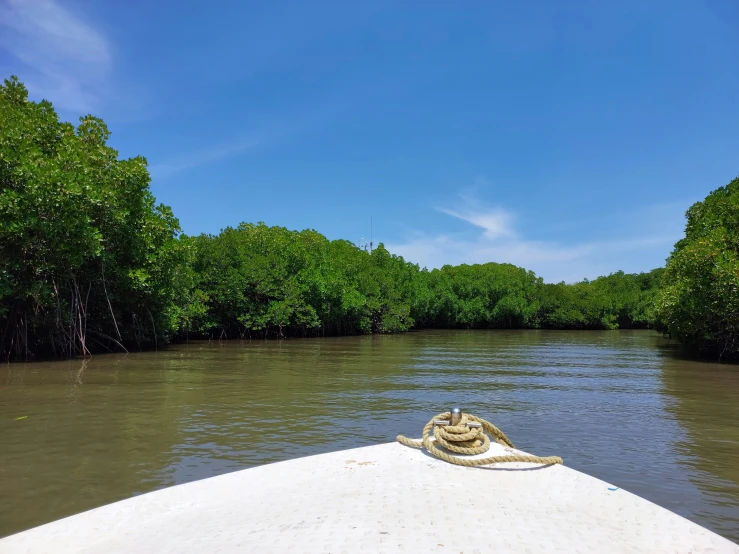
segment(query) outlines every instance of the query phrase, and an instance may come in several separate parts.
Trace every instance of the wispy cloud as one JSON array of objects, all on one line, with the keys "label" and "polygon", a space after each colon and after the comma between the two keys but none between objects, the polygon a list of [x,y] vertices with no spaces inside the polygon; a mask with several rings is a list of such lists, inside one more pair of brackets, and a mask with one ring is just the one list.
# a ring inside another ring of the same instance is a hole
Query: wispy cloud
[{"label": "wispy cloud", "polygon": [[149,167],[152,177],[162,179],[190,169],[230,158],[256,147],[269,148],[329,123],[340,118],[360,104],[375,101],[379,98],[390,97],[414,82],[405,75],[390,77],[386,75],[381,81],[364,77],[341,83],[332,89],[325,90],[314,101],[302,103],[270,115],[245,132],[239,131],[239,138],[230,142],[198,148],[183,147],[183,150],[190,150],[188,154],[168,159],[151,158],[154,163]]},{"label": "wispy cloud", "polygon": [[343,97],[334,93],[321,100],[318,104],[310,106],[297,113],[285,114],[263,122],[258,126],[249,130],[239,138],[229,142],[194,149],[187,154],[159,161],[150,166],[151,178],[164,179],[184,171],[231,158],[258,146],[264,147],[284,141],[313,127],[331,120],[350,108],[352,104],[346,99],[353,95],[348,94]]},{"label": "wispy cloud", "polygon": [[512,225],[512,214],[501,208],[497,208],[484,211],[475,211],[465,210],[461,211],[445,208],[436,208],[441,212],[460,219],[480,228],[484,229],[484,237],[488,239],[496,239],[502,237],[515,237]]},{"label": "wispy cloud", "polygon": [[[483,231],[474,237],[445,233],[434,234],[423,231],[414,232],[404,241],[387,245],[388,249],[410,261],[429,268],[437,268],[447,264],[470,264],[491,262],[510,263],[532,270],[548,282],[571,282],[614,272],[620,269],[629,272],[649,270],[662,264],[669,253],[674,242],[680,238],[682,226],[684,207],[671,204],[639,209],[640,219],[646,223],[641,227],[638,235],[633,235],[628,229],[632,223],[628,217],[622,218],[624,228],[617,239],[585,240],[568,243],[524,237],[513,227],[514,213],[499,207],[484,207],[481,202],[466,198],[466,208],[458,209],[436,208],[442,212],[463,220]],[[659,219],[649,217],[648,211],[659,215]]]},{"label": "wispy cloud", "polygon": [[228,144],[223,144],[191,153],[188,155],[175,158],[150,166],[150,172],[153,178],[165,178],[177,173],[222,160],[232,157],[246,151],[260,143],[256,140],[243,140]]},{"label": "wispy cloud", "polygon": [[8,0],[0,4],[0,46],[11,54],[23,65],[25,70],[20,77],[33,94],[50,99],[60,108],[79,111],[90,111],[99,105],[105,79],[110,69],[111,57],[109,43],[102,34],[54,0]]}]

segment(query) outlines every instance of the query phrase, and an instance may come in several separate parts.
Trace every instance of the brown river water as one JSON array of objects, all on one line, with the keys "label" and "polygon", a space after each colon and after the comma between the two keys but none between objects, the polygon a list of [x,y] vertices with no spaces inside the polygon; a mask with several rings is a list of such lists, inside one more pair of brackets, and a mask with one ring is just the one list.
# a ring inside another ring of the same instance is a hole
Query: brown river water
[{"label": "brown river water", "polygon": [[455,406],[495,422],[519,448],[540,455],[561,455],[566,464],[644,497],[733,540],[739,542],[739,366],[683,360],[670,343],[652,331],[424,331],[397,335],[278,341],[200,342],[173,346],[164,351],[121,355],[100,355],[87,360],[2,365],[0,373],[0,537],[85,510],[153,490],[269,462],[394,440],[398,432],[417,437],[429,417]]}]

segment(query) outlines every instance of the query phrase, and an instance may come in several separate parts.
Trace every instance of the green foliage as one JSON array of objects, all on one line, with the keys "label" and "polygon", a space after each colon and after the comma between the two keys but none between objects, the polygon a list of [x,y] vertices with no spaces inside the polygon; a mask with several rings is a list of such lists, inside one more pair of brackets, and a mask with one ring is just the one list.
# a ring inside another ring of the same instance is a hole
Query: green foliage
[{"label": "green foliage", "polygon": [[261,223],[256,225],[244,223],[237,228],[227,228],[216,236],[203,235],[192,239],[195,249],[194,271],[198,278],[197,290],[208,309],[195,319],[192,330],[203,335],[224,337],[305,335],[316,334],[347,334],[367,332],[394,332],[408,330],[413,324],[411,313],[414,290],[412,284],[418,273],[418,268],[391,254],[381,245],[371,255],[345,241],[330,241],[313,230],[297,232],[278,227],[268,227]]},{"label": "green foliage", "polygon": [[26,356],[30,352],[55,352],[59,355],[86,354],[92,348],[111,348],[126,344],[143,344],[166,338],[178,326],[174,298],[184,255],[176,238],[178,223],[167,206],[156,206],[148,187],[149,177],[144,158],[119,159],[116,151],[106,145],[109,133],[103,121],[92,116],[82,117],[77,128],[60,121],[50,102],[29,102],[26,88],[14,77],[0,85],[0,319],[0,353],[4,358]]},{"label": "green foliage", "polygon": [[[118,153],[106,144],[110,134],[103,121],[90,115],[81,118],[78,127],[60,121],[49,101],[31,102],[23,85],[13,77],[0,88],[0,356],[6,359],[43,355],[72,356],[102,350],[154,346],[176,337],[272,337],[401,332],[415,327],[605,329],[651,326],[655,318],[653,307],[661,270],[635,275],[620,273],[571,285],[545,284],[530,271],[508,264],[463,265],[426,271],[387,251],[381,243],[371,254],[343,240],[331,241],[313,230],[296,231],[247,222],[214,235],[179,236],[179,223],[167,206],[155,205],[145,158],[118,159]],[[713,199],[690,209],[689,236],[679,244],[668,268],[670,284],[661,297],[660,314],[673,334],[694,341],[710,317],[717,324],[701,344],[723,345],[736,327],[736,197],[728,194],[739,186],[735,181]],[[714,312],[698,314],[708,305]]]},{"label": "green foliage", "polygon": [[434,270],[427,274],[426,278],[431,295],[424,323],[428,326],[465,328],[514,328],[533,327],[538,305],[537,292],[543,282],[531,272],[509,264],[488,263],[480,265],[445,266],[439,270]]},{"label": "green foliage", "polygon": [[657,315],[662,329],[668,332],[689,350],[699,354],[725,359],[739,359],[739,177],[725,186],[710,193],[706,199],[693,205],[687,212],[686,236],[676,244],[665,269],[664,286],[659,295],[657,306]]},{"label": "green foliage", "polygon": [[190,321],[189,333],[216,338],[306,336],[322,334],[391,333],[426,327],[455,328],[516,328],[601,329],[648,327],[652,323],[649,309],[658,281],[659,269],[647,274],[627,275],[621,272],[588,283],[546,285],[530,271],[508,264],[446,266],[439,270],[425,271],[391,254],[381,245],[370,254],[345,241],[330,241],[313,230],[297,232],[278,227],[243,223],[237,228],[226,228],[217,236],[182,237],[195,251],[191,269],[195,280],[190,295],[200,300],[199,310]]},{"label": "green foliage", "polygon": [[426,275],[431,299],[424,317],[418,319],[424,326],[458,328],[523,328],[590,329],[644,328],[651,326],[653,319],[651,308],[662,269],[640,274],[626,274],[620,272],[594,280],[571,284],[546,284],[531,272],[509,264],[488,263],[480,265],[445,266],[440,270],[434,270]]},{"label": "green foliage", "polygon": [[620,271],[604,277],[569,285],[563,283],[542,285],[540,293],[540,306],[537,322],[539,327],[558,329],[592,329],[647,328],[653,326],[654,317],[652,309],[663,269],[655,269],[648,273],[634,274],[626,274]]}]

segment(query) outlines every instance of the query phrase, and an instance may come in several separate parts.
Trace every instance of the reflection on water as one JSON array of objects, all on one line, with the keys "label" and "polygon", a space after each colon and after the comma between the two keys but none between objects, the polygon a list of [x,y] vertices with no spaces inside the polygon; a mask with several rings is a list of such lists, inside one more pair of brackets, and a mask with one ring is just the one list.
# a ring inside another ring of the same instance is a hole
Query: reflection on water
[{"label": "reflection on water", "polygon": [[[261,342],[198,343],[175,346],[164,352],[94,357],[90,360],[3,366],[0,370],[0,486],[4,502],[0,503],[0,536],[136,494],[251,466],[311,454],[393,440],[399,432],[417,437],[429,417],[454,405],[496,422],[521,449],[542,455],[562,455],[565,463],[634,492],[737,541],[739,537],[739,371],[738,367],[681,360],[652,332],[430,331],[400,335]],[[323,425],[329,421],[339,434],[325,436]]]},{"label": "reflection on water", "polygon": [[[739,542],[739,367],[697,362],[684,362],[673,356],[667,356],[663,362],[662,376],[666,394],[672,398],[666,409],[680,423],[683,435],[674,439],[673,446],[682,467],[693,486],[693,493],[672,510],[700,522]],[[698,505],[692,504],[692,496],[703,501]]]}]

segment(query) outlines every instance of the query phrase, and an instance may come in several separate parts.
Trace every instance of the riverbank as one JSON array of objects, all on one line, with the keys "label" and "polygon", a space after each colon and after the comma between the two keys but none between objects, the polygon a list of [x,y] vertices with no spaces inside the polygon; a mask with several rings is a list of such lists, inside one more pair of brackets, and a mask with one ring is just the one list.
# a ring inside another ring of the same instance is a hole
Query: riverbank
[{"label": "riverbank", "polygon": [[665,268],[637,274],[614,273],[591,281],[551,284],[524,268],[504,263],[449,266],[428,270],[389,252],[382,244],[368,250],[345,240],[330,240],[314,230],[297,231],[246,222],[213,235],[185,236],[170,207],[155,202],[145,158],[122,159],[107,143],[110,133],[102,119],[85,115],[77,126],[61,121],[49,102],[29,102],[27,88],[15,77],[0,85],[0,108],[6,123],[0,129],[0,174],[3,184],[0,202],[0,360],[27,360],[44,357],[70,358],[96,353],[154,348],[185,336],[224,338],[390,334],[417,328],[483,328],[618,329],[652,327],[670,332],[688,349],[719,360],[739,357],[737,290],[737,231],[734,196],[739,195],[739,178],[689,208],[685,239],[679,241]]}]

